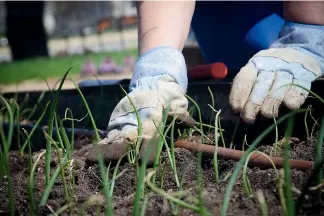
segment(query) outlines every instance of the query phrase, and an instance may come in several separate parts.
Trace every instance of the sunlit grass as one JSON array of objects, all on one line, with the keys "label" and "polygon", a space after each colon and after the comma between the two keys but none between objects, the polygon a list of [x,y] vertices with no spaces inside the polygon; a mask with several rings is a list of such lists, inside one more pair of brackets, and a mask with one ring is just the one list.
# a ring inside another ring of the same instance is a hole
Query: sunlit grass
[{"label": "sunlit grass", "polygon": [[123,58],[129,54],[137,57],[137,49],[133,49],[119,52],[111,52],[95,54],[91,54],[80,56],[69,56],[62,58],[39,58],[33,59],[14,62],[6,64],[1,64],[0,69],[0,78],[1,76],[0,84],[12,84],[31,79],[43,80],[45,78],[58,78],[63,76],[66,69],[73,66],[74,70],[70,74],[79,74],[82,66],[85,59],[91,59],[98,67],[103,58],[109,57],[114,60],[119,64],[122,63]]}]

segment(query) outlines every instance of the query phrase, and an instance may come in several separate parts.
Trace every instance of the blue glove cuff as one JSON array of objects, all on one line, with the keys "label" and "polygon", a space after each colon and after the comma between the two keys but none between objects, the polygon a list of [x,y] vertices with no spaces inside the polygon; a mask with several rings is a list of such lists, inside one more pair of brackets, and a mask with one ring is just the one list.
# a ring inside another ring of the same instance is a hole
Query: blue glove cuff
[{"label": "blue glove cuff", "polygon": [[158,76],[165,75],[169,75],[175,79],[175,80],[183,89],[186,93],[188,82],[187,73],[187,69],[184,57],[182,53],[175,49],[170,47],[160,46],[150,50],[142,55],[137,61],[134,67],[134,70],[129,87],[131,92],[137,85],[138,81],[142,78]]},{"label": "blue glove cuff", "polygon": [[306,54],[311,56],[319,61],[322,72],[324,74],[324,25],[314,25],[304,24],[286,21],[279,35],[279,38],[271,46],[271,48],[293,48]]}]

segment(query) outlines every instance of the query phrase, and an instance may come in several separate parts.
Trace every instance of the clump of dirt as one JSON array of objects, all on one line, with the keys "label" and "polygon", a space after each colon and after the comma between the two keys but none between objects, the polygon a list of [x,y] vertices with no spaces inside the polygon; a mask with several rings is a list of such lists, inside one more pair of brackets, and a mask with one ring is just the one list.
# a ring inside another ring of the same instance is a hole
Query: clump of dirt
[{"label": "clump of dirt", "polygon": [[[92,146],[89,140],[81,140],[82,144],[77,144],[66,171],[66,181],[69,186],[68,193],[72,194],[71,207],[66,206],[65,214],[77,215],[83,208],[87,215],[94,215],[98,212],[105,216],[105,202],[101,192],[103,186],[100,178],[99,165],[86,163],[86,156]],[[249,167],[246,172],[252,187],[254,196],[248,197],[244,194],[241,172],[231,193],[230,204],[227,215],[261,215],[260,205],[255,195],[256,190],[261,190],[265,198],[268,208],[268,215],[283,215],[283,211],[276,186],[278,179],[276,173],[272,168],[263,170],[255,167]],[[212,158],[203,158],[202,170],[203,186],[203,200],[207,211],[214,215],[220,215],[227,183],[235,166],[235,161],[218,160],[219,172],[221,182],[216,185],[213,162]],[[118,169],[118,173],[123,173],[116,181],[113,193],[113,207],[114,215],[131,215],[136,186],[136,166],[128,163],[123,163]],[[14,198],[16,213],[20,215],[28,215],[28,180],[29,176],[28,169],[28,157],[17,152],[9,152],[11,174],[14,187]],[[181,199],[186,202],[195,204],[197,195],[197,155],[185,149],[177,149],[175,151],[177,173],[182,190],[186,192]],[[180,208],[176,209],[162,196],[152,192],[147,186],[145,196],[148,200],[145,215],[170,215],[177,212],[178,215],[199,215],[190,209]],[[171,194],[178,191],[174,173],[171,168],[166,152],[161,155],[161,166],[156,170],[155,186]],[[47,204],[39,210],[38,215],[47,215],[69,204],[65,200],[63,182],[59,176],[48,198]],[[295,159],[313,160],[315,154],[314,139],[303,142],[295,140],[291,145],[292,150],[291,157]],[[43,155],[35,171],[35,182],[33,198],[38,205],[45,188],[45,163]],[[293,196],[298,197],[304,185],[311,174],[311,170],[306,171],[292,170]],[[303,204],[298,215],[324,215],[324,208],[314,202],[313,194],[308,194],[307,198]],[[0,192],[0,213],[8,213],[7,182],[3,180]],[[273,155],[273,146],[262,146],[257,149],[273,156],[281,156],[282,152],[277,150],[277,155]],[[51,170],[52,176],[58,164],[58,157],[54,151],[52,157]],[[109,178],[111,178],[116,164],[110,164]],[[199,138],[191,137],[187,140],[199,142]],[[70,187],[73,179],[75,183],[75,188]],[[42,152],[35,152],[34,158],[38,156]],[[69,176],[68,170],[72,170],[73,176]],[[151,172],[153,168],[148,168],[147,173]],[[85,206],[86,202],[91,206]],[[214,136],[210,135],[210,140]]]}]

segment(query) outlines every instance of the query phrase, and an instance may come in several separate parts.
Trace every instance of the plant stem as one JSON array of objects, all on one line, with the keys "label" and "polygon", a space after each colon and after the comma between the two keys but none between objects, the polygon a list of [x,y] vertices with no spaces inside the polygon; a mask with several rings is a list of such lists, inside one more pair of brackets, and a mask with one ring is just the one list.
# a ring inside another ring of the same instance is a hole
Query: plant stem
[{"label": "plant stem", "polygon": [[[53,128],[54,120],[54,115],[57,104],[58,98],[64,82],[68,74],[72,68],[71,66],[64,75],[62,79],[54,97],[53,102],[51,106],[48,124],[48,133],[49,137],[52,137]],[[50,170],[51,152],[51,145],[49,140],[47,140],[46,145],[45,167],[45,173],[46,185],[48,185],[50,180]]]},{"label": "plant stem", "polygon": [[307,123],[308,110],[310,110],[310,106],[308,106],[307,110],[304,116],[304,122],[305,128],[307,139],[309,138],[309,131]]},{"label": "plant stem", "polygon": [[[65,113],[70,112],[68,113],[70,113],[71,125],[72,130],[71,135],[71,142],[70,140],[71,147],[71,151],[74,151],[74,122],[72,110],[69,108],[67,108]],[[66,120],[66,113],[65,116],[65,117],[63,121]]]},{"label": "plant stem", "polygon": [[45,115],[46,112],[49,104],[50,103],[49,101],[46,105],[44,110],[42,114],[39,119],[38,119],[34,125],[34,126],[28,135],[28,136],[22,147],[20,151],[21,155],[23,155],[24,150],[27,144],[28,140],[30,140],[35,131]]},{"label": "plant stem", "polygon": [[[184,95],[193,103],[197,110],[199,118],[199,121],[201,133],[203,132],[202,119],[201,113],[200,109],[198,105],[192,98],[187,95]],[[201,143],[204,143],[204,137],[202,133],[201,136]]]},{"label": "plant stem", "polygon": [[143,129],[142,126],[142,122],[138,111],[135,105],[127,93],[122,86],[120,86],[128,99],[130,102],[133,108],[137,119],[138,126],[137,130],[138,128],[138,135],[136,143],[136,156],[138,157],[140,149],[140,147],[142,143],[142,133]]},{"label": "plant stem", "polygon": [[[224,198],[223,206],[222,207],[221,214],[222,216],[226,216],[226,213],[229,206],[229,204],[231,192],[235,183],[240,170],[248,155],[249,154],[254,150],[263,139],[265,137],[274,129],[276,125],[274,123],[270,126],[254,140],[241,159],[237,162],[231,177],[227,186]],[[294,111],[285,115],[282,117],[277,121],[277,125],[281,123],[287,119],[288,118],[296,114],[297,113],[305,112],[305,109],[300,109],[295,111]]]},{"label": "plant stem", "polygon": [[45,91],[43,91],[40,96],[37,100],[36,104],[34,105],[30,113],[26,119],[26,120],[30,120],[31,116],[32,117],[36,110],[38,106],[42,100],[45,94]]},{"label": "plant stem", "polygon": [[265,198],[262,192],[263,191],[259,189],[258,191],[257,189],[256,196],[260,204],[260,208],[261,210],[262,216],[267,216],[268,214],[268,209]]},{"label": "plant stem", "polygon": [[[42,196],[39,206],[41,207],[45,206],[46,203],[49,195],[59,174],[60,174],[60,168],[61,170],[60,166],[58,166],[55,171],[51,178],[50,179],[49,183],[46,186],[44,193],[43,192]],[[67,160],[67,155],[66,153],[63,159],[63,163],[65,163]]]},{"label": "plant stem", "polygon": [[236,136],[237,130],[239,126],[240,122],[239,118],[236,123],[234,131],[231,139],[230,146],[229,148],[232,149],[233,148],[233,144]]},{"label": "plant stem", "polygon": [[276,133],[275,138],[275,143],[274,154],[277,155],[278,141],[278,129],[276,121],[276,119],[273,115],[273,119],[276,126],[275,129],[275,135]]},{"label": "plant stem", "polygon": [[[34,164],[31,168],[29,179],[28,192],[30,202],[31,206],[31,210],[33,216],[34,214],[35,216],[37,208],[36,206],[34,194],[33,190],[34,186],[34,175],[36,167],[39,162],[40,158],[45,154],[45,150],[38,155],[38,156]],[[30,146],[29,144],[28,146]],[[30,150],[30,147],[29,148]]]},{"label": "plant stem", "polygon": [[219,117],[221,111],[220,111],[216,113],[215,120],[215,130],[214,135],[215,143],[215,147],[213,160],[214,166],[215,178],[216,184],[219,184],[220,180],[219,179],[218,160],[217,154],[218,152],[218,142],[219,138],[218,133]]},{"label": "plant stem", "polygon": [[109,196],[109,185],[108,178],[107,174],[105,170],[105,165],[103,156],[100,150],[99,149],[98,143],[100,140],[100,138],[97,127],[92,114],[85,98],[81,91],[74,81],[71,79],[81,97],[86,108],[89,116],[91,120],[92,125],[94,129],[96,138],[95,137],[95,142],[94,147],[98,153],[99,170],[100,170],[101,177],[103,180],[103,191],[105,195],[106,203],[106,214],[110,216],[114,215],[113,214],[112,205],[111,200]]},{"label": "plant stem", "polygon": [[4,159],[3,159],[5,171],[7,178],[8,188],[8,193],[9,205],[10,215],[15,215],[14,199],[13,194],[13,188],[11,174],[9,164],[9,159],[8,154],[11,146],[13,134],[13,124],[14,120],[12,111],[10,106],[6,100],[2,95],[0,95],[0,99],[5,105],[8,112],[9,118],[9,128],[8,133],[6,139],[2,128],[1,131],[1,136],[4,138],[1,140],[4,140],[3,145],[3,153]]},{"label": "plant stem", "polygon": [[[317,163],[321,161],[322,159],[322,153],[324,138],[324,116],[322,117],[321,126],[319,132],[319,133],[316,145],[316,155],[315,162]],[[317,184],[320,184],[323,180],[323,171],[324,170],[320,169],[317,176]],[[318,194],[318,198],[320,202],[321,196],[321,190],[319,190]]]},{"label": "plant stem", "polygon": [[198,196],[198,205],[200,210],[199,211],[200,215],[204,215],[205,210],[204,209],[204,205],[202,193],[203,191],[203,187],[202,170],[202,166],[201,168],[202,160],[202,152],[198,152],[197,159],[197,178]]},{"label": "plant stem", "polygon": [[145,175],[148,161],[149,155],[151,154],[152,148],[153,145],[156,140],[156,133],[155,135],[151,141],[150,145],[149,143],[147,150],[146,148],[144,154],[142,161],[142,163],[140,167],[138,176],[136,184],[135,195],[134,201],[133,204],[133,215],[139,215],[140,213],[140,200],[141,200],[143,196]]},{"label": "plant stem", "polygon": [[303,187],[301,195],[298,197],[296,202],[295,209],[296,214],[299,213],[299,210],[302,205],[305,198],[305,195],[309,192],[309,188],[318,174],[319,171],[323,168],[324,160],[323,158],[321,161],[317,162],[315,162],[314,167],[312,174],[308,179],[306,183]]},{"label": "plant stem", "polygon": [[145,181],[150,188],[153,192],[158,194],[162,196],[176,204],[185,208],[190,209],[197,213],[200,213],[201,211],[201,209],[199,207],[186,203],[183,201],[167,194],[166,192],[154,186],[150,181],[151,178],[155,171],[150,171],[152,172],[148,173]]},{"label": "plant stem", "polygon": [[[215,107],[214,96],[209,86],[208,85],[208,90],[210,94],[211,98],[211,102],[212,102],[211,106],[214,108]],[[212,118],[210,118],[209,126],[210,125],[212,124]],[[208,135],[210,132],[210,127],[208,130]],[[211,115],[212,117],[213,115],[213,109]]]},{"label": "plant stem", "polygon": [[92,125],[95,133],[95,141],[98,142],[100,141],[100,138],[98,130],[92,114],[90,109],[85,99],[83,94],[80,89],[72,79],[71,80],[76,88],[80,96],[81,97],[84,104],[88,113],[89,117],[91,120]]},{"label": "plant stem", "polygon": [[178,190],[180,186],[180,185],[177,173],[176,164],[174,148],[174,128],[176,117],[175,115],[174,118],[171,124],[172,125],[171,128],[171,139],[170,143],[171,141],[170,147],[171,145],[171,154],[172,160],[170,161],[173,165],[173,170]]},{"label": "plant stem", "polygon": [[286,140],[284,144],[283,143],[284,151],[284,177],[285,181],[284,186],[285,191],[286,199],[287,212],[288,216],[294,216],[295,214],[294,200],[293,197],[292,193],[292,189],[291,180],[292,182],[291,173],[291,169],[289,164],[290,152],[290,145],[288,142],[288,141],[291,136],[293,128],[294,120],[293,116],[292,118],[291,116],[288,121],[287,131],[286,132],[285,136]]}]

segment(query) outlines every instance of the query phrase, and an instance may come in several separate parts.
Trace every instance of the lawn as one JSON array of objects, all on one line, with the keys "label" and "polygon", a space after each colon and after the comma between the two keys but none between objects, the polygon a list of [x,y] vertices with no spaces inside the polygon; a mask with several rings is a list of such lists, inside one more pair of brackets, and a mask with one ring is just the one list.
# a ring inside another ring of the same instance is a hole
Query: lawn
[{"label": "lawn", "polygon": [[125,56],[130,54],[137,57],[137,49],[132,49],[134,50],[130,50],[119,52],[111,52],[95,54],[90,54],[82,56],[72,56],[57,58],[49,59],[51,58],[39,58],[20,61],[0,65],[0,84],[9,84],[18,83],[30,79],[37,79],[62,77],[63,75],[69,67],[74,66],[74,68],[71,72],[71,74],[79,73],[84,60],[88,58],[92,60],[99,66],[100,61],[107,57],[109,57],[116,61],[119,65],[122,62]]}]

